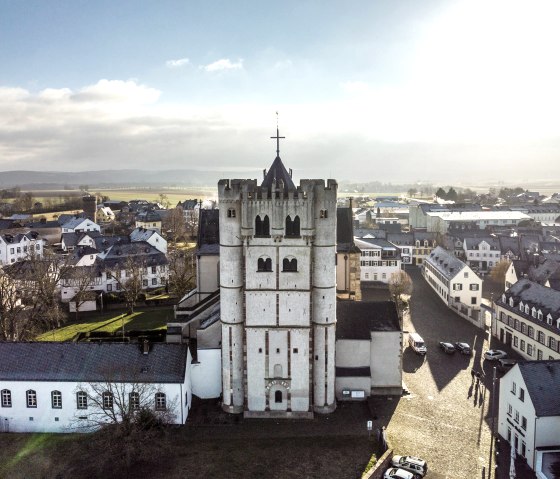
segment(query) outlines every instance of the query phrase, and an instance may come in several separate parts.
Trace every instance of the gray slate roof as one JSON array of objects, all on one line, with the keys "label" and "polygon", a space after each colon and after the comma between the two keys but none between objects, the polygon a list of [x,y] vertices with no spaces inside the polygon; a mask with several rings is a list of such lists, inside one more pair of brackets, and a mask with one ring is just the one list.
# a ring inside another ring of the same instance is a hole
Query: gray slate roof
[{"label": "gray slate roof", "polygon": [[530,307],[534,306],[538,309],[540,308],[547,312],[551,312],[555,320],[560,314],[560,291],[550,288],[541,285],[528,279],[524,278],[518,281],[505,292],[507,298],[513,295],[516,305],[520,300],[525,304],[529,304]]},{"label": "gray slate roof", "polygon": [[129,343],[83,343],[61,342],[0,342],[0,380],[7,381],[65,381],[88,382],[106,381],[125,382],[183,383],[185,377],[188,345],[180,344],[155,343],[151,345],[149,354],[142,354],[142,345]]},{"label": "gray slate roof", "polygon": [[381,301],[377,302],[363,301],[337,301],[337,316],[336,339],[345,339],[370,340],[372,331],[400,331],[399,321],[395,303],[391,301]]},{"label": "gray slate roof", "polygon": [[444,276],[448,279],[452,279],[454,277],[467,265],[443,248],[438,245],[425,260],[431,264]]},{"label": "gray slate roof", "polygon": [[293,182],[292,179],[283,164],[279,156],[277,156],[272,164],[263,181],[260,187],[269,189],[279,187],[282,183],[284,190],[296,190],[296,187]]},{"label": "gray slate roof", "polygon": [[550,360],[546,361],[529,361],[517,363],[526,385],[528,393],[535,408],[536,415],[539,417],[552,416],[560,416],[560,360]]}]

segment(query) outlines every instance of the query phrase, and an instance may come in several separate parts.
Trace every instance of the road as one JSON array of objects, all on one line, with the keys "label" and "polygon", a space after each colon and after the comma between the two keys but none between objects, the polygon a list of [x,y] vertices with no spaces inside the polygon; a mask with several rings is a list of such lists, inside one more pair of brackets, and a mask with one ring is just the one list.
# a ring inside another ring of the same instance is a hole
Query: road
[{"label": "road", "polygon": [[[405,331],[417,331],[426,342],[428,351],[425,357],[416,355],[407,345],[408,335],[403,335],[404,348],[403,357],[403,380],[409,392],[401,398],[393,408],[379,404],[380,415],[386,415],[388,436],[396,453],[414,455],[427,459],[429,466],[429,472],[426,478],[439,478],[462,479],[489,478],[490,459],[492,396],[492,364],[483,364],[482,353],[489,348],[488,333],[479,329],[449,310],[423,279],[419,269],[415,268],[408,271],[414,282],[414,289],[411,299],[410,315],[405,316],[403,327]],[[448,355],[439,349],[439,341],[468,342],[474,350],[471,357],[458,354]],[[485,367],[486,377],[480,382],[474,381],[470,370],[482,371]]]}]

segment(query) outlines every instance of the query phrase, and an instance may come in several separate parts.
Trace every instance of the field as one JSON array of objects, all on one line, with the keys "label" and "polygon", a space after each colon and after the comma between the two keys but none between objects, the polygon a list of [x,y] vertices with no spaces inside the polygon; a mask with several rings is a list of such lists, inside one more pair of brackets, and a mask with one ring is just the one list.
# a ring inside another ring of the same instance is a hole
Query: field
[{"label": "field", "polygon": [[102,313],[81,313],[77,322],[73,318],[64,326],[58,329],[39,335],[35,340],[44,341],[70,341],[80,333],[91,332],[96,331],[113,333],[124,329],[124,331],[153,330],[164,329],[168,320],[173,320],[173,310],[170,308],[160,308],[156,309],[150,309],[138,310],[131,314],[120,314],[116,312]]}]

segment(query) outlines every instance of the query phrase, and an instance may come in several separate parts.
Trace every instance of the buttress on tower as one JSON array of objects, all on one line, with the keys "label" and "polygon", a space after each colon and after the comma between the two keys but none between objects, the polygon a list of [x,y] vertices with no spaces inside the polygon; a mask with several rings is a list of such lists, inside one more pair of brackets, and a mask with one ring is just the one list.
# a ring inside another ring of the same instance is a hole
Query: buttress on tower
[{"label": "buttress on tower", "polygon": [[312,417],[313,413],[330,413],[336,408],[335,396],[336,256],[336,213],[337,183],[333,180],[301,180],[297,187],[281,161],[277,147],[277,156],[260,186],[256,180],[219,180],[219,195],[220,255],[220,291],[222,338],[223,410],[233,413],[243,413],[247,417]]}]

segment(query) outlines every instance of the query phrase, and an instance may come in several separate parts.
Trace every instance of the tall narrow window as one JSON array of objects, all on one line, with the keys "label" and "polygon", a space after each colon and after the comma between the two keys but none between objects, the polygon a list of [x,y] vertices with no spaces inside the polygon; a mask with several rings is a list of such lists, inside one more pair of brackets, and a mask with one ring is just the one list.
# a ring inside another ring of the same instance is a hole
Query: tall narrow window
[{"label": "tall narrow window", "polygon": [[132,391],[134,392],[129,393],[129,409],[132,411],[141,409],[140,408],[140,397],[138,392]]},{"label": "tall narrow window", "polygon": [[296,236],[300,236],[300,220],[299,216],[297,216],[294,218],[293,225],[293,235]]},{"label": "tall narrow window", "polygon": [[275,390],[275,403],[282,403],[283,397],[282,391],[277,390],[276,392]]},{"label": "tall narrow window", "polygon": [[113,407],[113,396],[111,392],[105,391],[102,395],[102,399],[103,409],[112,409]]},{"label": "tall narrow window", "polygon": [[62,408],[62,395],[60,391],[52,391],[51,394],[51,400],[52,408]]},{"label": "tall narrow window", "polygon": [[12,403],[11,392],[10,390],[6,389],[2,390],[0,394],[1,398],[1,406],[4,407],[12,407]]},{"label": "tall narrow window", "polygon": [[271,235],[270,234],[270,223],[268,215],[265,215],[262,225],[262,235],[267,236]]},{"label": "tall narrow window", "polygon": [[27,407],[30,408],[36,408],[37,406],[37,395],[35,390],[28,390],[27,392],[26,390],[26,395]]},{"label": "tall narrow window", "polygon": [[263,235],[262,230],[263,232],[263,226],[262,221],[260,215],[257,215],[255,221],[255,236],[261,236]]},{"label": "tall narrow window", "polygon": [[271,258],[267,258],[265,261],[265,271],[270,272],[272,271],[272,263]]},{"label": "tall narrow window", "polygon": [[77,409],[87,409],[88,405],[87,400],[87,395],[86,393],[82,391],[78,391],[76,394],[76,401]]},{"label": "tall narrow window", "polygon": [[265,270],[265,262],[264,258],[259,258],[258,261],[258,267],[257,271],[260,272],[264,272]]},{"label": "tall narrow window", "polygon": [[166,397],[165,393],[159,392],[155,394],[155,409],[160,411],[166,409]]}]

